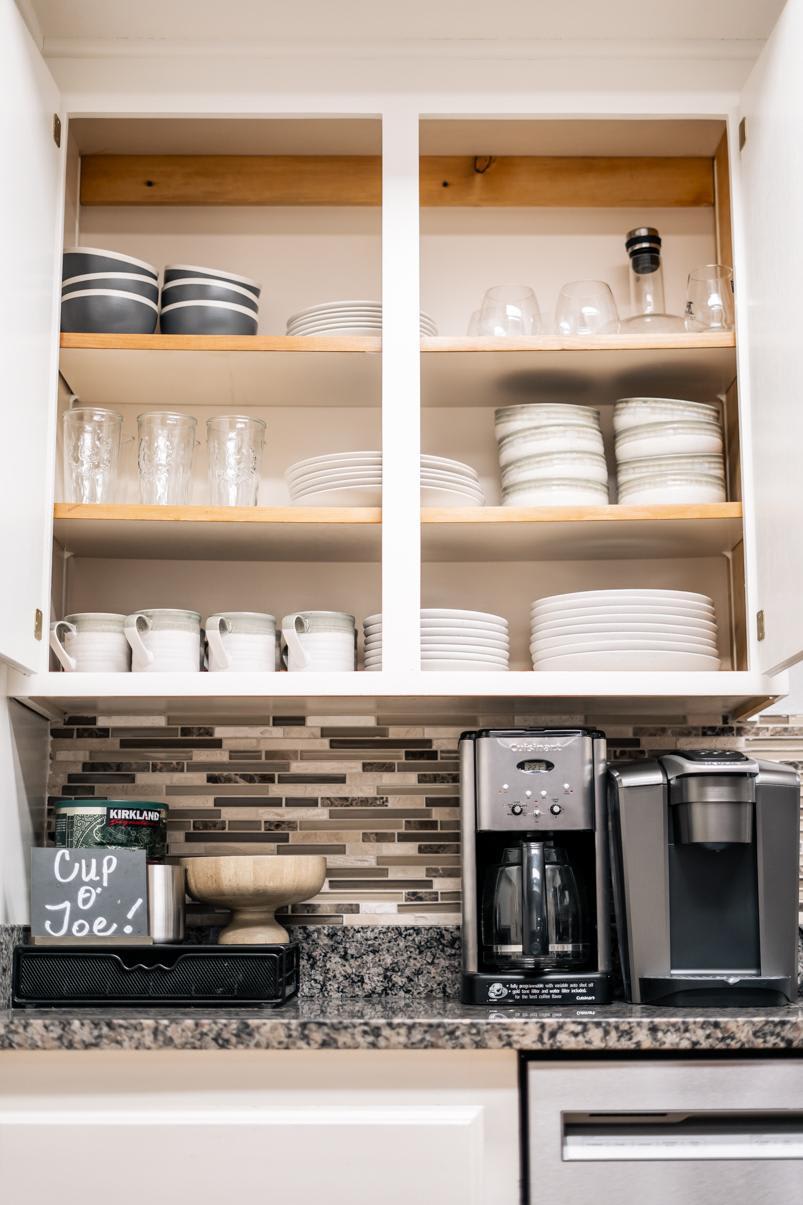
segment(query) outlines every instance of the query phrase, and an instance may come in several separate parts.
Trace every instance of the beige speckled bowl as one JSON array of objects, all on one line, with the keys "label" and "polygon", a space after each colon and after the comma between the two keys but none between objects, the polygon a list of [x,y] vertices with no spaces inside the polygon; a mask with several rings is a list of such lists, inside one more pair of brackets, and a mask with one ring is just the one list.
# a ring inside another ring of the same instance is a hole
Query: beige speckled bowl
[{"label": "beige speckled bowl", "polygon": [[325,880],[326,860],[320,856],[265,855],[241,856],[232,855],[181,859],[187,873],[188,892],[196,900],[229,908],[233,914],[231,921],[220,934],[219,944],[262,944],[285,943],[290,940],[287,931],[275,918],[275,910],[279,907],[309,899],[320,891]]}]

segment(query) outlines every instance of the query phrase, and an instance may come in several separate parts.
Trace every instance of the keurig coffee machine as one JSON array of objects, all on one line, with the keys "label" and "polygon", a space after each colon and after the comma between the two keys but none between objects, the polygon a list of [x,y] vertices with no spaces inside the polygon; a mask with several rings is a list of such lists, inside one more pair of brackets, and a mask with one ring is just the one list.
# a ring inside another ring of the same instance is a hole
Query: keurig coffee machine
[{"label": "keurig coffee machine", "polygon": [[616,920],[626,992],[632,1002],[667,1005],[778,1005],[797,998],[798,873],[800,788],[798,774],[788,765],[754,761],[735,749],[674,752],[654,760],[620,764],[609,771],[609,799]]},{"label": "keurig coffee machine", "polygon": [[462,841],[463,845],[463,1001],[470,1004],[566,1004],[601,1003],[610,1000],[609,898],[605,797],[606,743],[603,733],[584,729],[531,729],[467,731],[460,740]]}]

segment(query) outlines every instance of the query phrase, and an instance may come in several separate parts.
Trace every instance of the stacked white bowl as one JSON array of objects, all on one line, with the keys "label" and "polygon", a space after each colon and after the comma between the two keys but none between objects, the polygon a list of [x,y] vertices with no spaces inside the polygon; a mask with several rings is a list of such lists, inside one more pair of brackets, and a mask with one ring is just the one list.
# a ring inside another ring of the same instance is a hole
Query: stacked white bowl
[{"label": "stacked white bowl", "polygon": [[[287,335],[294,336],[365,336],[382,335],[382,306],[380,301],[357,299],[328,302],[309,307],[290,316],[287,321]],[[438,334],[434,320],[422,311],[420,317],[420,335],[433,336]]]},{"label": "stacked white bowl", "polygon": [[[378,451],[358,451],[345,453],[334,453],[306,459],[292,465],[285,473],[291,500],[295,504],[310,506],[380,506],[382,486],[382,453]],[[481,506],[485,502],[477,472],[470,466],[448,458],[421,454],[421,499],[424,506],[447,507]]]},{"label": "stacked white bowl", "polygon": [[712,599],[701,594],[665,589],[620,589],[579,592],[542,598],[531,604],[531,654],[534,670],[605,670],[609,671],[716,670],[720,668],[716,617]]},{"label": "stacked white bowl", "polygon": [[114,251],[87,247],[74,247],[64,250],[61,316],[61,330],[65,332],[149,334],[155,332],[158,316],[158,270],[151,264]]},{"label": "stacked white bowl", "polygon": [[[421,609],[421,668],[428,672],[447,671],[500,672],[509,669],[509,646],[508,623],[504,617],[489,613],[441,608]],[[382,613],[369,616],[364,620],[365,648],[365,670],[376,671],[382,669]]]},{"label": "stacked white bowl", "polygon": [[617,465],[618,501],[623,504],[699,503],[726,501],[726,482],[723,435],[719,408],[714,405],[679,399],[649,398],[627,398],[616,401],[614,409],[615,448]]},{"label": "stacked white bowl", "polygon": [[513,506],[608,505],[608,473],[598,411],[588,406],[557,403],[532,403],[496,409],[495,424],[501,479],[503,504]]},{"label": "stacked white bowl", "polygon": [[165,268],[161,297],[160,328],[164,334],[221,335],[253,335],[257,334],[260,286],[255,280],[220,270],[189,265],[172,265]]}]

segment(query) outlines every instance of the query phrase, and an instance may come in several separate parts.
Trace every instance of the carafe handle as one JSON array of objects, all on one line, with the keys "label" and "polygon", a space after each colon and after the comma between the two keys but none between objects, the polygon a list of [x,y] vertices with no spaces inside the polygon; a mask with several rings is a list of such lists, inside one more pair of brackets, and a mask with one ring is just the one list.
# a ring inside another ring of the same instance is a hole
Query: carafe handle
[{"label": "carafe handle", "polygon": [[544,842],[523,842],[522,850],[522,952],[525,957],[544,957],[548,952],[548,933],[545,886]]}]

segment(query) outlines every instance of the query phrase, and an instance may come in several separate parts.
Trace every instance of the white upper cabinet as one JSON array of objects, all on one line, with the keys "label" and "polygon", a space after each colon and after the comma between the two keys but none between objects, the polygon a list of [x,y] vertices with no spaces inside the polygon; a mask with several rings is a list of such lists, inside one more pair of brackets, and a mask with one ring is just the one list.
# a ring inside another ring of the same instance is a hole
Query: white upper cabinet
[{"label": "white upper cabinet", "polygon": [[5,586],[0,593],[0,655],[23,669],[41,670],[47,667],[47,635],[50,557],[49,544],[52,504],[52,451],[58,347],[58,261],[60,252],[64,154],[54,139],[54,116],[60,113],[60,95],[15,5],[8,0],[0,4],[0,120],[5,172],[0,209],[3,233],[3,287],[0,291],[0,317],[3,400],[3,425],[0,456],[0,551]]},{"label": "white upper cabinet", "polygon": [[803,195],[803,0],[789,0],[773,33],[751,75],[742,100],[743,132],[746,140],[740,155],[743,269],[738,278],[742,307],[746,310],[756,561],[757,575],[749,622],[755,623],[755,611],[763,611],[765,636],[759,647],[759,668],[769,673],[803,658],[803,389],[801,382],[801,347],[803,343],[803,241],[801,235]]}]

